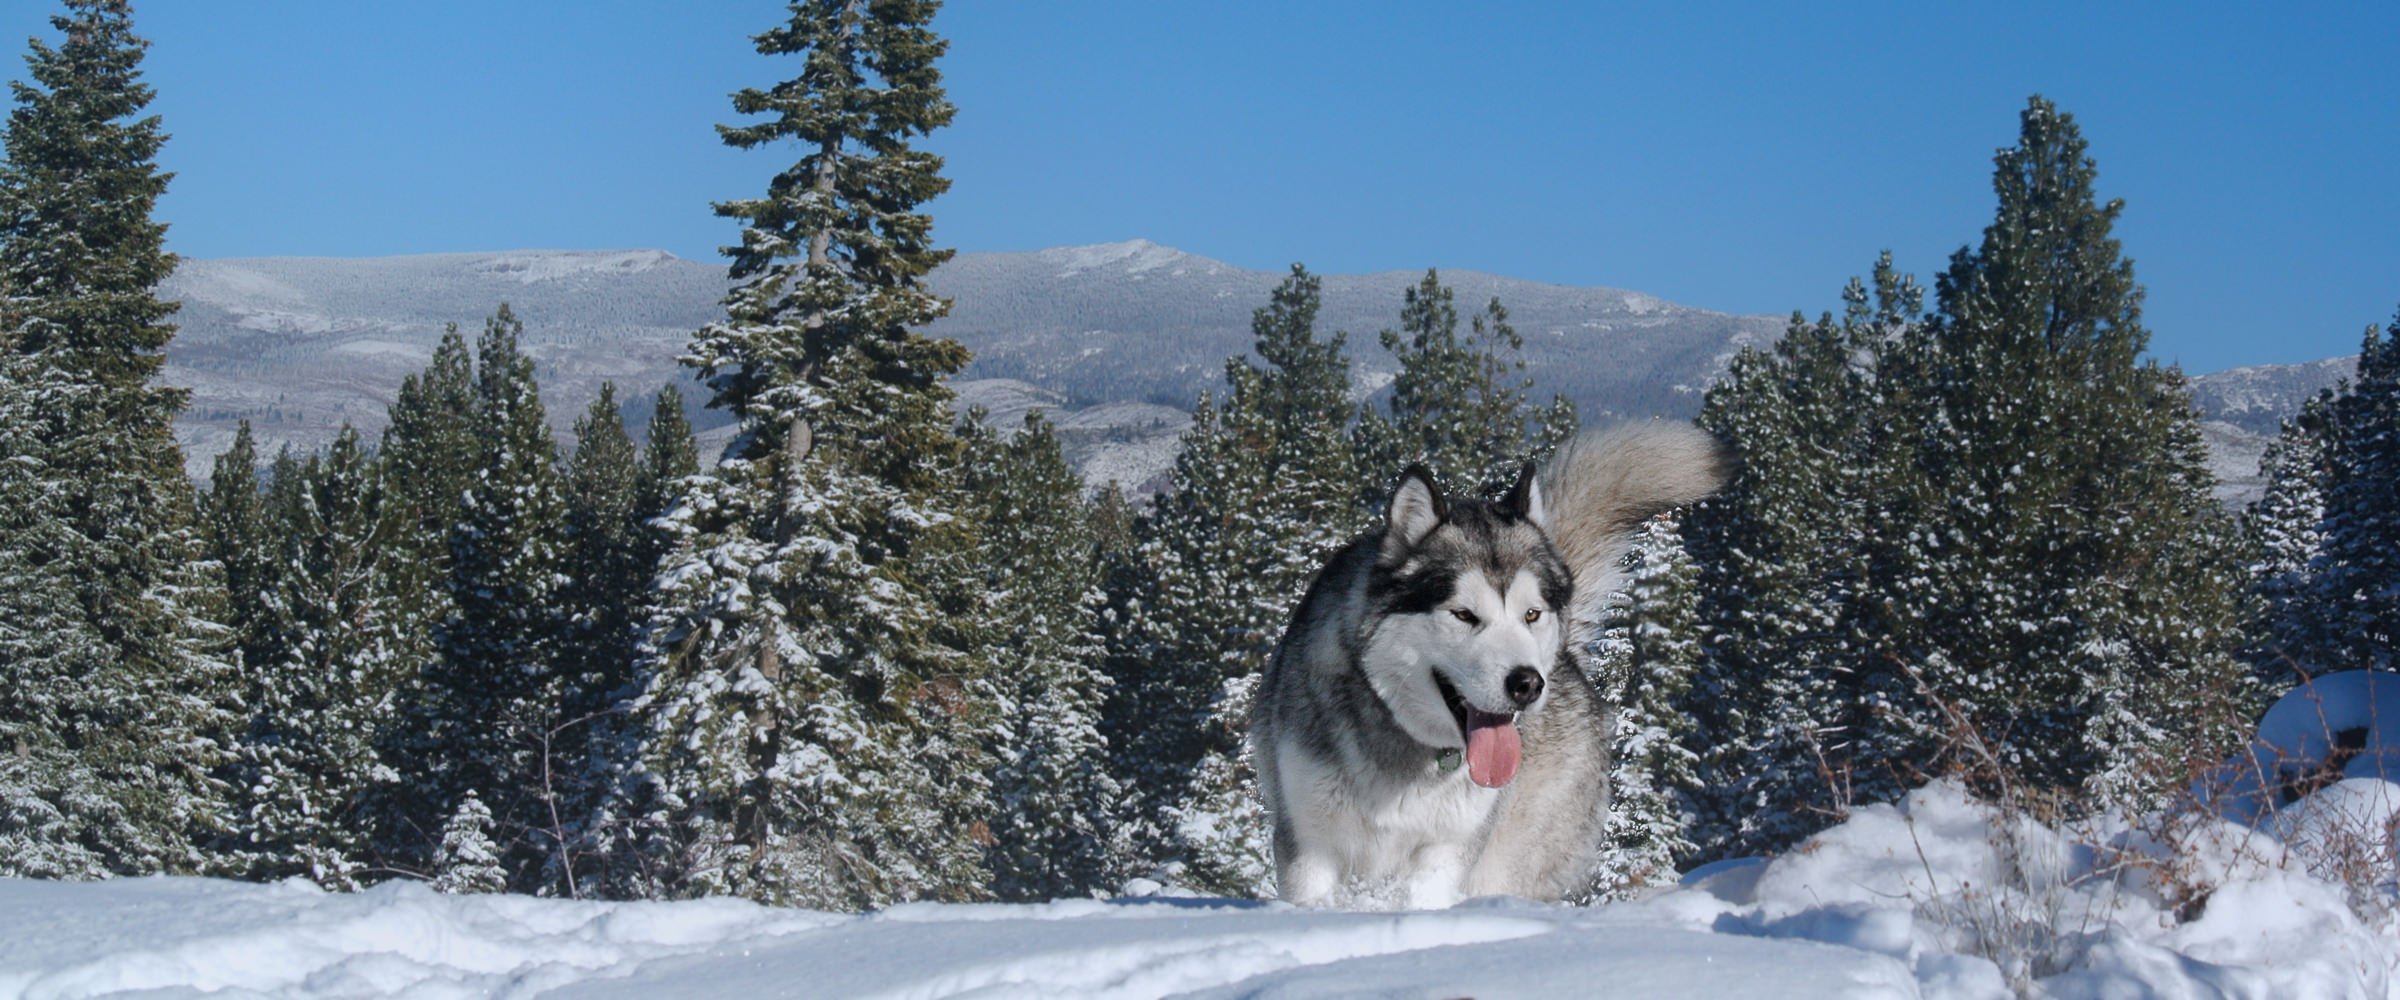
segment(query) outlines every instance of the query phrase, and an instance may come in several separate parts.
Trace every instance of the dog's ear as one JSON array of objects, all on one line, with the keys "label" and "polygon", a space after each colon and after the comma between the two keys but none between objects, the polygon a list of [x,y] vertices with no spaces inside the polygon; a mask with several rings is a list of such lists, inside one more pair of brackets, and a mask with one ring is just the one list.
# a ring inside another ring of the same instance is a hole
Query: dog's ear
[{"label": "dog's ear", "polygon": [[1418,464],[1413,464],[1404,471],[1394,492],[1387,512],[1388,530],[1387,537],[1405,547],[1412,547],[1432,532],[1446,516],[1446,505],[1428,470]]},{"label": "dog's ear", "polygon": [[1548,526],[1547,514],[1538,482],[1534,462],[1525,462],[1519,476],[1500,504],[1503,511],[1521,519],[1529,521],[1546,530]]}]

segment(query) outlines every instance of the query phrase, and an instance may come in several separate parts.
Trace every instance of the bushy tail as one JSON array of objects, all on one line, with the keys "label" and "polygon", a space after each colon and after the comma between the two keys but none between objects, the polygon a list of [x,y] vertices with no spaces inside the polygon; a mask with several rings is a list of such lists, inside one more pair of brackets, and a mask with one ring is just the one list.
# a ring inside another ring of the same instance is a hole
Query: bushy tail
[{"label": "bushy tail", "polygon": [[1592,629],[1611,593],[1619,588],[1620,564],[1639,525],[1656,514],[1705,497],[1728,482],[1738,467],[1738,457],[1715,437],[1685,422],[1653,421],[1626,424],[1603,430],[1586,430],[1561,447],[1541,469],[1539,481],[1551,539],[1573,571],[1576,598],[1571,620],[1577,631]]}]

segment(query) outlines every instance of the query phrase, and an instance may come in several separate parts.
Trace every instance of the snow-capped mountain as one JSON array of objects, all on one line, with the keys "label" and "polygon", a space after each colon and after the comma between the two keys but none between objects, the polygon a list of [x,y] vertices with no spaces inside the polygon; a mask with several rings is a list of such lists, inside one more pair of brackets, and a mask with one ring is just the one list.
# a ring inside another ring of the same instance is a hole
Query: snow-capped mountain
[{"label": "snow-capped mountain", "polygon": [[[471,335],[503,301],[523,320],[551,424],[563,436],[605,381],[615,381],[637,433],[657,386],[679,378],[702,435],[720,441],[729,431],[676,360],[693,330],[722,316],[724,268],[654,250],[459,253],[380,258],[269,258],[186,260],[160,290],[183,304],[180,333],[168,349],[167,381],[193,391],[192,406],[178,425],[191,471],[198,476],[230,444],[237,420],[251,419],[266,457],[287,443],[302,453],[325,447],[346,421],[373,438],[403,377],[422,369],[447,323]],[[1014,427],[1030,407],[1048,412],[1089,483],[1120,482],[1139,493],[1159,484],[1198,393],[1220,385],[1224,359],[1251,346],[1250,319],[1284,274],[1246,269],[1143,240],[1022,252],[961,254],[933,274],[929,284],[955,304],[928,332],[961,340],[976,356],[958,384],[961,408],[981,404],[998,426]],[[1552,285],[1464,270],[1442,272],[1462,314],[1473,315],[1496,296],[1521,334],[1537,400],[1555,391],[1573,398],[1587,421],[1695,413],[1701,393],[1742,346],[1768,344],[1783,332],[1783,318],[1720,314],[1621,289]],[[2230,500],[2256,495],[2256,457],[2278,422],[2310,394],[2349,373],[2351,358],[2300,365],[2239,368],[2192,379]],[[1423,277],[1418,270],[1324,276],[1320,329],[1346,332],[1360,396],[1387,385],[1396,366],[1376,334],[1396,324],[1404,290]]]},{"label": "snow-capped mountain", "polygon": [[[523,320],[552,426],[563,435],[605,381],[616,381],[632,422],[647,419],[647,397],[667,380],[690,378],[675,360],[695,328],[722,316],[723,268],[654,250],[461,253],[363,259],[289,258],[186,260],[161,291],[182,302],[181,331],[168,350],[168,382],[193,390],[193,404],[179,426],[191,472],[200,475],[229,444],[238,420],[251,419],[265,456],[286,444],[304,452],[325,447],[345,421],[376,435],[402,378],[423,368],[447,323],[471,335],[503,301]],[[962,405],[983,402],[1007,426],[1020,419],[1025,405],[992,405],[1013,392],[1052,412],[1089,480],[1140,486],[1165,470],[1197,394],[1220,383],[1224,359],[1251,346],[1250,317],[1284,275],[1241,268],[1143,240],[1025,252],[962,254],[937,271],[929,284],[956,304],[929,332],[962,340],[977,356],[961,382]],[[1739,345],[1771,342],[1783,321],[1686,308],[1627,290],[1555,286],[1466,271],[1443,272],[1465,314],[1498,296],[1523,334],[1537,393],[1565,392],[1592,418],[1694,413],[1700,390]],[[1375,332],[1396,324],[1403,293],[1422,272],[1324,276],[1323,329],[1347,331],[1362,390],[1383,385],[1395,366]],[[723,418],[697,409],[706,393],[686,384],[695,424],[705,433]]]}]

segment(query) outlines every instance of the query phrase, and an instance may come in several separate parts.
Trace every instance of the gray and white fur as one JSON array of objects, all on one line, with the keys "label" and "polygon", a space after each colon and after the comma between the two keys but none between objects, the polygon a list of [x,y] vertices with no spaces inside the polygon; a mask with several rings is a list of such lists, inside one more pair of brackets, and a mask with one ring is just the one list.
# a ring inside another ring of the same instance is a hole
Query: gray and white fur
[{"label": "gray and white fur", "polygon": [[1537,473],[1530,467],[1501,501],[1444,497],[1423,468],[1404,472],[1381,528],[1349,543],[1319,571],[1264,671],[1248,738],[1273,826],[1279,895],[1300,905],[1428,908],[1495,893],[1552,901],[1585,887],[1604,832],[1615,712],[1586,677],[1581,655],[1637,526],[1652,515],[1713,493],[1730,476],[1734,459],[1715,439],[1686,423],[1643,423],[1577,436]]}]

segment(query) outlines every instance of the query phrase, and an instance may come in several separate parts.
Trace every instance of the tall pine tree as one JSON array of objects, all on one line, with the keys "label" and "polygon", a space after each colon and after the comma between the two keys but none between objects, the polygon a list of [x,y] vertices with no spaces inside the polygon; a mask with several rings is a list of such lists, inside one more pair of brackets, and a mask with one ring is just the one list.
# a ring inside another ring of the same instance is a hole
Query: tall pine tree
[{"label": "tall pine tree", "polygon": [[1537,459],[1574,432],[1577,422],[1572,403],[1558,395],[1542,413],[1530,413],[1525,395],[1532,384],[1520,355],[1523,343],[1497,297],[1471,318],[1469,336],[1460,338],[1453,290],[1442,284],[1436,271],[1429,270],[1421,281],[1404,292],[1400,328],[1383,330],[1380,341],[1400,363],[1385,411],[1363,407],[1357,429],[1360,462],[1375,476],[1390,477],[1410,463],[1424,463],[1454,492],[1495,496],[1512,484],[1524,462]]},{"label": "tall pine tree", "polygon": [[995,893],[1003,899],[1035,901],[1112,889],[1121,881],[1118,813],[1122,790],[1107,768],[1108,756],[1099,728],[1108,685],[1091,621],[1102,605],[1095,538],[1080,480],[1066,462],[1055,429],[1037,413],[1029,413],[1021,430],[1005,439],[977,430],[965,489],[980,502],[978,609],[961,611],[984,619],[986,658],[999,681],[1000,717],[991,748],[994,810],[987,851]]},{"label": "tall pine tree", "polygon": [[559,603],[565,520],[555,454],[529,360],[518,347],[523,324],[502,304],[477,340],[471,409],[476,449],[456,522],[449,527],[445,587],[449,614],[435,629],[437,647],[408,693],[401,749],[413,766],[396,792],[395,860],[421,870],[430,867],[439,843],[432,837],[470,792],[479,794],[498,825],[516,884],[529,885],[544,845],[526,833],[551,825],[545,796],[555,787],[548,779],[553,730],[564,721],[565,686],[556,669],[565,622]]},{"label": "tall pine tree", "polygon": [[211,774],[226,758],[234,720],[221,580],[202,555],[191,490],[171,428],[187,394],[156,383],[175,308],[151,291],[174,267],[152,212],[170,177],[154,164],[164,137],[157,116],[139,117],[153,94],[138,71],[147,43],[134,35],[125,0],[70,0],[51,23],[64,37],[56,47],[35,39],[26,61],[32,82],[15,82],[0,178],[0,285],[8,295],[10,375],[26,382],[16,427],[33,431],[30,448],[10,453],[44,502],[10,516],[17,522],[1,542],[21,579],[0,601],[0,620],[44,623],[39,656],[12,662],[11,695],[43,732],[9,768],[7,813],[69,818],[44,830],[73,836],[51,854],[61,875],[198,870],[208,861],[199,846],[221,829],[222,790]]},{"label": "tall pine tree", "polygon": [[2232,654],[2242,643],[2229,525],[2215,507],[2190,398],[2179,373],[2141,362],[2140,293],[2110,231],[2122,205],[2093,194],[2094,167],[2072,119],[2036,97],[2022,116],[2019,142],[1996,157],[1999,209],[1979,248],[1960,250],[1937,286],[1938,310],[1917,320],[1914,288],[1879,264],[1873,297],[1854,283],[1843,321],[1799,322],[1773,354],[1748,354],[1710,398],[1704,420],[1745,452],[1744,479],[1694,517],[1695,555],[1702,564],[1710,657],[1692,694],[1711,794],[1702,855],[1779,847],[1837,816],[1849,802],[1883,798],[1931,773],[1962,766],[1997,788],[2089,795],[2093,804],[2136,803],[2175,774],[2173,755],[2226,735],[2216,727],[2245,694]]},{"label": "tall pine tree", "polygon": [[376,862],[366,808],[371,792],[400,776],[378,744],[397,716],[397,692],[415,670],[411,622],[393,584],[404,550],[384,543],[393,522],[384,518],[382,472],[354,431],[346,426],[324,456],[277,461],[266,520],[273,535],[274,569],[263,587],[241,599],[256,602],[261,629],[246,665],[245,703],[250,713],[234,773],[238,844],[253,878],[305,876],[330,887],[354,888]]},{"label": "tall pine tree", "polygon": [[952,119],[935,62],[947,45],[927,27],[938,5],[920,0],[802,0],[785,23],[754,38],[759,53],[800,57],[800,75],[768,89],[737,92],[735,110],[764,120],[719,129],[726,143],[748,149],[796,142],[802,158],[774,178],[764,197],[720,203],[717,212],[746,224],[732,258],[728,319],[697,333],[685,360],[706,374],[714,405],[738,418],[742,430],[707,480],[695,479],[672,520],[678,547],[660,573],[663,602],[645,651],[643,772],[630,794],[650,825],[658,894],[733,893],[771,901],[849,908],[920,897],[968,898],[986,885],[976,828],[990,816],[983,750],[994,697],[977,663],[945,641],[944,588],[961,585],[936,570],[965,543],[956,483],[961,445],[951,429],[946,378],[966,362],[962,346],[910,332],[946,311],[922,279],[951,253],[934,247],[921,204],[947,188],[938,159],[911,144]]}]

